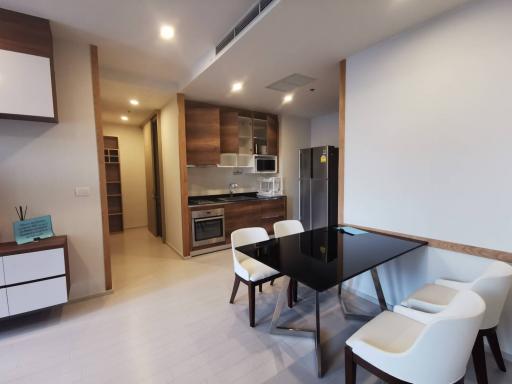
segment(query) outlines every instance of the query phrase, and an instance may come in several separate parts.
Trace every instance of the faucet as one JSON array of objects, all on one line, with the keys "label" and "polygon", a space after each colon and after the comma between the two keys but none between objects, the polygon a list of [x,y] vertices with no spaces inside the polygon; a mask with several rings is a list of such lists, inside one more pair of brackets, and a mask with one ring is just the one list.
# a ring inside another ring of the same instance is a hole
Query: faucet
[{"label": "faucet", "polygon": [[229,186],[229,190],[231,197],[234,194],[239,187],[240,186],[236,183],[230,183]]}]

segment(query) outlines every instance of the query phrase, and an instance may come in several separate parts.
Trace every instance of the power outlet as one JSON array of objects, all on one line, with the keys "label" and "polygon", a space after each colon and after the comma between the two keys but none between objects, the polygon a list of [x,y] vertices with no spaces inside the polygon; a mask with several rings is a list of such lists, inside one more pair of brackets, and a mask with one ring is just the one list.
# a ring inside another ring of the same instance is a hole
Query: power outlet
[{"label": "power outlet", "polygon": [[84,187],[76,187],[75,190],[75,196],[78,197],[86,197],[90,196],[90,187],[86,186],[82,186]]}]

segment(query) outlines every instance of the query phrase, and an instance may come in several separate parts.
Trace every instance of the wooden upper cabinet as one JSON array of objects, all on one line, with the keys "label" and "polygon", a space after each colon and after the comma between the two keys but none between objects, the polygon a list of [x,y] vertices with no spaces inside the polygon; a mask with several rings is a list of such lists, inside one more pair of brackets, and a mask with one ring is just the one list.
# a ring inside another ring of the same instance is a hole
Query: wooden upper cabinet
[{"label": "wooden upper cabinet", "polygon": [[238,112],[234,111],[220,111],[220,149],[221,153],[239,153],[239,123]]},{"label": "wooden upper cabinet", "polygon": [[48,20],[11,11],[0,9],[0,73],[2,74],[3,82],[0,88],[0,118],[52,122],[57,122],[57,111],[55,87],[55,79],[53,67],[53,45],[50,25]]},{"label": "wooden upper cabinet", "polygon": [[279,130],[278,125],[279,127],[277,116],[273,115],[267,115],[267,153],[270,155],[278,155],[279,147]]},{"label": "wooden upper cabinet", "polygon": [[220,109],[217,107],[206,107],[186,106],[185,120],[186,130],[186,139],[187,165],[196,165],[200,166],[215,165],[220,164]]}]

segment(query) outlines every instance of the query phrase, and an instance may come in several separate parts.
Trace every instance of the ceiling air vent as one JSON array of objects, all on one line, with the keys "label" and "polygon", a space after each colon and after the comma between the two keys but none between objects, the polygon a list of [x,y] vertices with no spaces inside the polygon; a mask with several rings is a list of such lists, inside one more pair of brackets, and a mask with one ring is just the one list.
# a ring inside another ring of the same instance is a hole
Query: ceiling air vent
[{"label": "ceiling air vent", "polygon": [[266,88],[282,92],[290,92],[297,88],[304,86],[316,80],[311,77],[299,74],[293,74],[288,76],[273,83],[266,87]]},{"label": "ceiling air vent", "polygon": [[216,47],[216,54],[218,54],[238,35],[254,20],[256,19],[267,6],[271,4],[275,0],[260,0],[253,6],[251,8],[242,18],[225,36],[218,44]]}]

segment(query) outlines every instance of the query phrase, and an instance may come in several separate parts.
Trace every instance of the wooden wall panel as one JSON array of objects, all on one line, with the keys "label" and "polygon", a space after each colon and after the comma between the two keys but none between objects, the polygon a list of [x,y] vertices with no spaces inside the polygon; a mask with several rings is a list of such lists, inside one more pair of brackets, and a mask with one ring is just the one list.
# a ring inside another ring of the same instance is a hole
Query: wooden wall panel
[{"label": "wooden wall panel", "polygon": [[99,73],[98,50],[96,46],[92,45],[90,47],[91,64],[92,82],[94,109],[96,133],[97,152],[98,158],[100,194],[102,221],[103,244],[105,279],[105,290],[112,290],[112,276],[111,269],[110,246],[110,240],[108,216],[108,209],[105,165],[104,158],[104,151],[103,128],[101,117],[101,99]]},{"label": "wooden wall panel", "polygon": [[188,204],[188,181],[187,158],[187,145],[185,115],[185,96],[182,94],[177,94],[178,114],[178,125],[179,147],[180,177],[181,201],[182,228],[183,248],[183,257],[190,257],[191,242],[190,239],[190,220]]},{"label": "wooden wall panel", "polygon": [[338,187],[338,223],[344,223],[344,193],[345,161],[345,115],[346,93],[346,60],[344,60],[339,63],[339,144],[338,142],[339,150],[339,164]]}]

